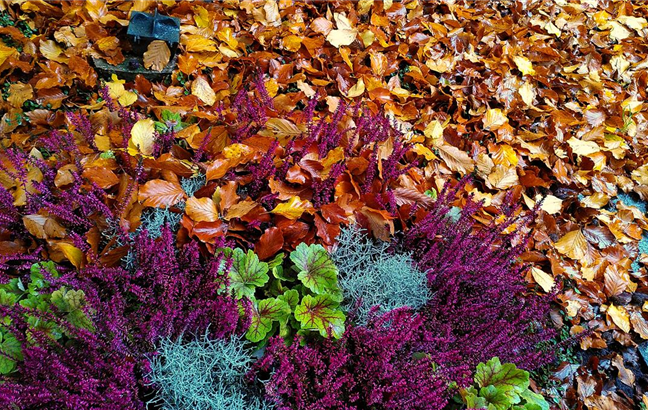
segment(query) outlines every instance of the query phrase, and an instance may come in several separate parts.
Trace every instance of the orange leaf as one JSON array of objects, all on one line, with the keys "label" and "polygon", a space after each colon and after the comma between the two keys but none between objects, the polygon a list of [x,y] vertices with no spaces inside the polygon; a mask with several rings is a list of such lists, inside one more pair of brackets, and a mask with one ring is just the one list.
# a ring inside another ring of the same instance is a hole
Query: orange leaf
[{"label": "orange leaf", "polygon": [[200,198],[192,197],[187,200],[185,211],[194,222],[214,222],[218,220],[218,213],[215,204],[211,198]]},{"label": "orange leaf", "polygon": [[298,196],[293,196],[288,202],[277,205],[271,212],[272,213],[281,215],[289,219],[297,220],[305,211],[312,211],[313,209],[312,204],[307,200],[301,200]]},{"label": "orange leaf", "polygon": [[438,147],[439,155],[451,170],[460,172],[462,174],[471,173],[474,169],[475,163],[473,159],[469,157],[467,153],[451,145],[445,144]]},{"label": "orange leaf", "polygon": [[588,245],[586,239],[580,229],[565,234],[555,245],[556,250],[562,254],[577,260],[581,259],[586,256]]},{"label": "orange leaf", "polygon": [[182,200],[186,198],[186,194],[180,185],[159,179],[155,179],[147,182],[139,191],[138,200],[143,202],[145,206],[165,208],[174,205]]},{"label": "orange leaf", "polygon": [[68,260],[77,268],[79,268],[83,266],[85,262],[85,257],[82,251],[71,244],[63,242],[58,242],[58,246]]},{"label": "orange leaf", "polygon": [[166,42],[161,40],[153,40],[148,46],[147,51],[143,55],[143,62],[145,68],[154,70],[159,71],[163,70],[170,61],[171,53],[168,47]]}]

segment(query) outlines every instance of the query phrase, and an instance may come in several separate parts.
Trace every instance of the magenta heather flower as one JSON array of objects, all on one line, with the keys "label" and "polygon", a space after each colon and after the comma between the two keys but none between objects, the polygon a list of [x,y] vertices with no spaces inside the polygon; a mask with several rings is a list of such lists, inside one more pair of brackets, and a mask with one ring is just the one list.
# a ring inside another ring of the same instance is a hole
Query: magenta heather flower
[{"label": "magenta heather flower", "polygon": [[[516,261],[527,245],[527,237],[521,232],[534,214],[524,217],[514,217],[514,209],[505,209],[506,220],[502,223],[494,223],[484,228],[474,229],[472,215],[478,211],[481,205],[469,200],[454,222],[450,216],[450,202],[468,180],[463,180],[456,188],[443,191],[430,211],[405,233],[399,244],[401,249],[411,252],[419,267],[427,273],[432,295],[431,300],[421,313],[425,316],[425,328],[444,342],[438,342],[437,350],[459,349],[463,362],[473,367],[494,357],[499,357],[504,362],[512,362],[525,369],[535,369],[551,360],[551,353],[540,350],[539,344],[550,339],[555,333],[548,323],[548,317],[550,298],[528,292],[522,276],[526,266]],[[514,223],[519,226],[513,233],[503,234],[504,229]]]},{"label": "magenta heather flower", "polygon": [[270,379],[265,385],[266,395],[281,410],[309,410],[342,409],[349,410],[372,409],[442,409],[454,392],[449,387],[451,380],[469,383],[467,367],[447,365],[460,359],[457,355],[448,352],[440,353],[430,349],[431,345],[423,328],[423,317],[406,308],[400,308],[379,316],[372,315],[367,326],[350,326],[340,340],[334,341],[329,339],[312,341],[303,346],[298,339],[288,347],[280,337],[272,338],[265,355],[255,366],[255,373],[262,378],[264,373],[271,372]]}]

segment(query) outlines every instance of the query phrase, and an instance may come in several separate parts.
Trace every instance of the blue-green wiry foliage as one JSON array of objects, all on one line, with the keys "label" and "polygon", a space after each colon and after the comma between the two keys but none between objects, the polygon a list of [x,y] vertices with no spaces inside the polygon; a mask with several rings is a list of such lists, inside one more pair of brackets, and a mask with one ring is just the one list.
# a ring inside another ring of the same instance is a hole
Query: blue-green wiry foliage
[{"label": "blue-green wiry foliage", "polygon": [[245,382],[244,377],[253,361],[250,351],[244,347],[243,341],[235,336],[228,340],[210,340],[207,335],[188,342],[181,339],[174,341],[165,338],[160,344],[157,355],[151,358],[150,363],[151,372],[146,377],[157,390],[157,395],[154,401],[165,410],[262,410],[271,409],[270,405],[262,401]]},{"label": "blue-green wiry foliage", "polygon": [[331,255],[339,271],[339,282],[344,294],[344,306],[350,310],[357,308],[358,320],[362,324],[366,323],[371,308],[378,305],[383,312],[406,306],[415,309],[422,307],[429,299],[430,295],[425,272],[422,272],[416,268],[410,255],[404,254],[391,254],[387,252],[388,244],[370,240],[364,231],[355,226],[343,227],[338,238],[338,244]]}]

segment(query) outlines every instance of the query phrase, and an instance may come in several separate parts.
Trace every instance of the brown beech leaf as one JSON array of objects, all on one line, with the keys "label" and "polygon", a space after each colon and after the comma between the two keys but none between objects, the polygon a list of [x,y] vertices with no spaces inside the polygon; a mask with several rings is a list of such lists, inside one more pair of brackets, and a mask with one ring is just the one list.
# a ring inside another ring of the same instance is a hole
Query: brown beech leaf
[{"label": "brown beech leaf", "polygon": [[185,211],[194,222],[214,222],[218,220],[218,213],[215,204],[211,198],[200,198],[192,197],[187,200]]},{"label": "brown beech leaf", "polygon": [[472,172],[474,169],[475,163],[473,159],[469,157],[467,153],[454,146],[446,144],[444,144],[438,147],[439,155],[451,170],[459,172],[463,175]]},{"label": "brown beech leaf", "polygon": [[229,207],[225,216],[224,219],[229,220],[235,218],[240,218],[246,215],[259,204],[256,202],[248,198],[247,199]]},{"label": "brown beech leaf", "polygon": [[66,229],[53,219],[46,216],[35,214],[23,216],[23,223],[29,233],[40,239],[57,238],[63,238],[66,234]]},{"label": "brown beech leaf", "polygon": [[282,203],[278,205],[270,212],[276,214],[281,215],[289,219],[298,219],[305,211],[310,213],[313,211],[313,207],[309,200],[302,200],[298,196],[293,196],[288,202]]},{"label": "brown beech leaf", "polygon": [[393,192],[397,205],[401,206],[406,204],[410,205],[417,204],[425,208],[429,208],[434,202],[432,198],[414,189],[406,188],[395,188]]},{"label": "brown beech leaf", "polygon": [[154,70],[159,71],[163,70],[170,61],[171,53],[167,45],[166,41],[158,40],[153,40],[148,46],[147,51],[143,55],[143,61],[145,68]]},{"label": "brown beech leaf", "polygon": [[149,181],[140,188],[138,196],[138,200],[146,206],[165,208],[176,204],[186,198],[186,194],[180,185],[159,179]]},{"label": "brown beech leaf", "polygon": [[115,173],[111,170],[105,167],[91,167],[85,169],[82,174],[84,177],[98,185],[101,188],[106,189],[111,187],[119,183],[119,179]]},{"label": "brown beech leaf", "polygon": [[556,250],[562,254],[577,260],[581,259],[586,256],[588,244],[585,237],[579,228],[566,234],[557,242],[555,244]]},{"label": "brown beech leaf", "polygon": [[260,260],[265,260],[273,256],[283,248],[284,240],[282,231],[277,227],[271,227],[264,232],[259,239],[254,248],[255,251]]}]

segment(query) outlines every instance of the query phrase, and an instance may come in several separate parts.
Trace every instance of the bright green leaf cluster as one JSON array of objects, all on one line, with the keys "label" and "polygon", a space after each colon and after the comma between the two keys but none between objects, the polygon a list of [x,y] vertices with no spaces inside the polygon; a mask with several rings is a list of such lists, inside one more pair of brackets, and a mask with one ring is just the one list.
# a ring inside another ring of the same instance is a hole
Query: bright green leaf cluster
[{"label": "bright green leaf cluster", "polygon": [[[50,284],[45,278],[43,271],[47,272],[53,277],[58,277],[58,273],[52,261],[36,263],[30,268],[30,280],[26,285],[21,278],[14,278],[7,283],[0,285],[0,305],[11,307],[17,304],[25,308],[52,314],[67,321],[72,327],[94,330],[91,321],[85,312],[86,301],[84,292],[80,290],[73,290],[63,286],[54,291],[50,291]],[[0,374],[8,374],[15,370],[17,362],[23,359],[21,346],[15,335],[9,329],[11,322],[10,317],[3,317],[0,323],[0,354]],[[34,314],[26,314],[25,318],[30,327],[45,333],[54,340],[73,337],[66,330],[53,321],[45,320],[35,311]]]},{"label": "bright green leaf cluster", "polygon": [[[246,253],[242,249],[224,250],[234,261],[229,274],[230,289],[238,299],[246,299],[251,304],[247,310],[242,300],[240,311],[242,315],[248,313],[251,317],[251,323],[246,336],[248,340],[263,345],[269,337],[277,333],[289,340],[296,334],[307,335],[315,332],[324,337],[340,338],[344,331],[345,316],[340,306],[342,299],[342,293],[338,283],[338,270],[328,253],[321,245],[308,245],[301,243],[289,256],[285,262],[283,253],[268,262],[261,262],[256,254],[250,250]],[[293,265],[283,266],[289,260]]]},{"label": "bright green leaf cluster", "polygon": [[479,363],[474,378],[475,384],[462,392],[462,396],[469,409],[508,410],[549,410],[549,405],[541,395],[533,392],[529,389],[529,372],[517,368],[513,363],[501,364],[499,358],[495,357],[485,363]]},{"label": "bright green leaf cluster", "polygon": [[163,110],[161,114],[161,121],[155,121],[155,125],[156,131],[160,133],[164,133],[173,131],[176,132],[181,130],[186,127],[187,124],[183,123],[181,115],[179,113],[168,110]]}]

